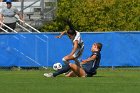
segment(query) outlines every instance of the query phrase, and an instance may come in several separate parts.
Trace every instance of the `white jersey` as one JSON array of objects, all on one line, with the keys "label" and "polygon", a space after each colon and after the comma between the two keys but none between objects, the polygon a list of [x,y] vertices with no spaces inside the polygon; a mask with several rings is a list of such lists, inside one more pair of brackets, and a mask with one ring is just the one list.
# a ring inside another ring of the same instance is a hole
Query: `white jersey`
[{"label": "white jersey", "polygon": [[77,30],[76,32],[76,36],[72,39],[73,44],[77,39],[78,43],[78,48],[73,56],[76,58],[76,57],[80,57],[82,53],[84,48],[84,44],[80,34]]},{"label": "white jersey", "polygon": [[78,43],[78,48],[80,49],[85,46],[84,45],[84,44],[80,34],[77,30],[76,32],[76,35],[74,39],[73,40],[73,44],[77,39]]}]

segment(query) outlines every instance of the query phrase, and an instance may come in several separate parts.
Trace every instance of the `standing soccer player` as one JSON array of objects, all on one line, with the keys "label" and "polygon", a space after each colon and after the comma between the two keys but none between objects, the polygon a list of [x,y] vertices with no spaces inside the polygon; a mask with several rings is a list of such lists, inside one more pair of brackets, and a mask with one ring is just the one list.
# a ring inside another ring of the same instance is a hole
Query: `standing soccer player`
[{"label": "standing soccer player", "polygon": [[75,29],[70,29],[66,31],[64,31],[58,36],[56,36],[56,38],[60,38],[65,34],[71,39],[73,44],[73,48],[71,52],[63,58],[62,59],[62,60],[65,64],[65,66],[61,69],[53,73],[45,73],[44,76],[49,77],[55,77],[63,73],[65,73],[69,71],[71,69],[69,65],[70,61],[69,63],[70,60],[74,60],[76,65],[79,66],[80,66],[80,63],[78,59],[82,54],[82,53],[84,49],[84,44],[79,32],[74,30]]}]

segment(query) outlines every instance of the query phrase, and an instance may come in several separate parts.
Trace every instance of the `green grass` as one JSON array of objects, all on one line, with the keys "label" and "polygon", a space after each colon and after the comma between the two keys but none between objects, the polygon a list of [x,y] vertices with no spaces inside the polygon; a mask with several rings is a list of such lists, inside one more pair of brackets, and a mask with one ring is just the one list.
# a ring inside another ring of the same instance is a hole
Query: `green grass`
[{"label": "green grass", "polygon": [[100,69],[99,68],[98,73],[95,77],[89,78],[77,78],[79,77],[72,78],[68,78],[61,75],[55,78],[46,78],[42,75],[47,71],[41,70],[30,70],[12,71],[0,70],[0,93],[140,93],[140,70],[138,69],[129,69],[131,70],[125,69],[118,69],[114,70],[108,69]]}]

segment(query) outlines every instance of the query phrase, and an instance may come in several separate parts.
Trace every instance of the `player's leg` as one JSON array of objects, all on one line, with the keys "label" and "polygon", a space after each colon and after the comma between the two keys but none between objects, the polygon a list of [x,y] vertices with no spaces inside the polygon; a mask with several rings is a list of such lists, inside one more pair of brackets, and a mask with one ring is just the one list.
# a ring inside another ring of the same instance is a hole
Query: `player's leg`
[{"label": "player's leg", "polygon": [[69,60],[73,60],[76,59],[72,56],[66,55],[68,56],[65,56],[62,60],[65,64],[69,64]]},{"label": "player's leg", "polygon": [[84,48],[80,48],[82,49],[77,49],[73,56],[75,59],[74,60],[76,65],[79,66],[80,66],[80,61],[79,60],[82,55]]},{"label": "player's leg", "polygon": [[[78,67],[78,68],[74,70],[77,70],[78,73],[80,70],[81,65],[80,67],[80,61],[79,60],[83,52],[83,50],[84,48],[81,49],[79,49],[74,53],[73,57],[76,59],[74,59],[75,63]],[[68,74],[69,77],[73,76],[75,74],[72,70],[71,73]]]},{"label": "player's leg", "polygon": [[[75,55],[69,56],[69,55],[64,57],[63,60],[63,61],[65,64],[69,64],[69,61],[67,60],[74,60],[76,65],[80,67],[80,63],[78,59],[81,55],[83,53],[79,50],[78,50],[73,54]],[[72,71],[71,71],[65,76],[70,77],[74,77],[78,75],[74,75],[76,74]],[[77,72],[81,69],[77,68]]]},{"label": "player's leg", "polygon": [[53,73],[53,77],[55,77],[59,75],[67,72],[71,69],[69,65],[67,64],[63,67],[61,67],[63,68]]},{"label": "player's leg", "polygon": [[69,71],[71,69],[69,65],[69,60],[75,59],[72,57],[74,56],[65,56],[62,60],[65,64],[65,66],[61,67],[63,68],[53,73],[47,74],[49,73],[44,74],[44,76],[49,77],[55,77],[63,73],[65,73]]},{"label": "player's leg", "polygon": [[64,76],[68,77],[77,77],[77,75],[72,71],[69,72],[69,73]]},{"label": "player's leg", "polygon": [[64,75],[68,77],[73,75],[67,71],[69,71],[72,72],[70,71],[69,62],[70,64],[69,60],[73,60],[76,59],[72,56],[66,55],[68,56],[65,56],[62,60],[65,64],[66,65],[65,68],[63,68],[59,71],[56,73],[53,74],[56,75],[63,72],[64,73],[68,72],[69,73],[66,75]]},{"label": "player's leg", "polygon": [[[68,72],[71,68],[70,69],[69,62],[70,64],[69,60],[74,60],[76,58],[74,56],[70,56],[69,55],[65,56],[62,60],[65,64],[65,66],[61,69],[55,72],[56,73],[51,73],[50,75],[48,74],[44,74],[44,76],[51,77],[56,77],[56,76],[61,74],[64,73]],[[79,72],[79,68],[77,68],[77,72]],[[72,75],[72,73],[68,74],[71,75]]]},{"label": "player's leg", "polygon": [[57,72],[51,73],[45,73],[44,76],[49,77],[55,77],[59,75],[67,72],[71,69],[69,65],[67,63],[62,69],[55,71]]},{"label": "player's leg", "polygon": [[[78,59],[77,59],[73,56],[65,56],[63,59],[63,61],[66,65],[69,64],[69,61],[66,60],[74,60],[76,65],[80,67],[80,63]],[[71,72],[67,72],[69,73],[66,75],[64,76],[69,77],[76,77],[77,76],[73,71],[69,71]],[[79,70],[79,68],[77,68],[77,73]]]},{"label": "player's leg", "polygon": [[75,64],[70,64],[72,63],[69,64],[72,70],[77,76],[81,77],[85,77],[86,75],[85,71],[83,71],[85,70]]}]

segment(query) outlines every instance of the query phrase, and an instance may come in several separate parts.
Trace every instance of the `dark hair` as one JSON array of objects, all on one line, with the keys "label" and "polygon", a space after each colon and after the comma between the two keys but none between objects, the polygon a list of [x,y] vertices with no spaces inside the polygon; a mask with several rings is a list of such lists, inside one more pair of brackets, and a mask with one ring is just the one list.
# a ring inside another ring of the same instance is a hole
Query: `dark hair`
[{"label": "dark hair", "polygon": [[6,4],[11,4],[11,2],[6,2]]},{"label": "dark hair", "polygon": [[103,45],[100,43],[94,43],[96,44],[98,49],[99,49],[100,52],[101,50]]},{"label": "dark hair", "polygon": [[70,35],[76,35],[76,31],[71,29],[70,29],[66,31],[68,32],[67,33]]},{"label": "dark hair", "polygon": [[67,18],[63,19],[64,23],[69,26],[69,29],[74,30],[75,30],[70,18]]}]

